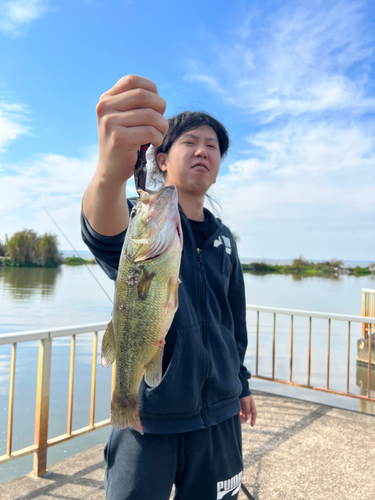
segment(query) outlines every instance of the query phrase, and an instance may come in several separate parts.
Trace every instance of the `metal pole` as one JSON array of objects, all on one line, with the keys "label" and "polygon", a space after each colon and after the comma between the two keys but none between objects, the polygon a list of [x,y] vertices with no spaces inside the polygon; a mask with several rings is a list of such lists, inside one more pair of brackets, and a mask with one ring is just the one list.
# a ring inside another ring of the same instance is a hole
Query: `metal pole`
[{"label": "metal pole", "polygon": [[75,350],[76,336],[74,333],[71,337],[71,347],[70,360],[69,383],[68,405],[67,428],[67,434],[71,436],[72,430],[73,406],[74,382],[74,374],[75,354]]},{"label": "metal pole", "polygon": [[39,341],[38,377],[37,382],[36,414],[35,417],[35,435],[34,444],[38,447],[34,454],[34,462],[33,471],[35,475],[39,477],[46,472],[47,464],[47,447],[48,429],[49,407],[50,387],[51,363],[52,341],[50,337]]},{"label": "metal pole", "polygon": [[308,349],[308,372],[307,385],[310,386],[311,365],[311,342],[312,324],[312,317],[309,317],[309,330]]},{"label": "metal pole", "polygon": [[329,389],[329,385],[330,369],[330,347],[331,329],[331,319],[328,319],[328,336],[327,355],[327,390]]},{"label": "metal pole", "polygon": [[289,382],[292,382],[292,378],[293,362],[293,333],[294,326],[293,319],[293,315],[291,315],[291,319],[290,338],[290,367]]},{"label": "metal pole", "polygon": [[257,315],[256,332],[256,375],[258,375],[259,361],[259,318],[259,311],[257,311]]},{"label": "metal pole", "polygon": [[7,450],[6,452],[9,457],[12,451],[12,444],[13,422],[14,400],[15,374],[16,368],[16,358],[17,344],[13,342],[12,347],[11,367],[10,380],[9,397],[8,420],[7,443]]},{"label": "metal pole", "polygon": [[276,313],[274,313],[273,318],[273,329],[272,348],[272,379],[274,379],[275,373],[275,345],[276,327]]},{"label": "metal pole", "polygon": [[96,378],[97,356],[98,333],[98,331],[94,332],[93,347],[92,369],[91,392],[91,396],[90,419],[90,426],[93,427],[95,420],[95,407],[96,385]]},{"label": "metal pole", "polygon": [[351,323],[349,320],[348,325],[348,338],[347,357],[347,393],[349,393],[349,386],[350,368],[350,343],[351,327]]}]

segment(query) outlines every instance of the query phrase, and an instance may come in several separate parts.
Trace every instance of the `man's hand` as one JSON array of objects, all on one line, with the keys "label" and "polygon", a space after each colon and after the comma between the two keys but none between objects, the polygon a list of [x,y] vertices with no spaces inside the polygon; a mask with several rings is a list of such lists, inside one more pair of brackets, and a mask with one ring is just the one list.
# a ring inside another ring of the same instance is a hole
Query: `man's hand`
[{"label": "man's hand", "polygon": [[255,402],[252,395],[239,399],[241,408],[240,414],[241,424],[247,422],[251,415],[250,425],[253,427],[256,422],[257,412]]},{"label": "man's hand", "polygon": [[157,147],[161,144],[168,129],[168,122],[163,115],[166,108],[166,103],[158,94],[156,86],[153,82],[138,76],[130,75],[122,78],[112,88],[102,95],[97,106],[99,145],[99,159],[96,172],[84,195],[83,202],[83,211],[91,227],[100,234],[107,236],[117,235],[127,228],[129,219],[128,208],[126,198],[126,181],[133,176],[137,157],[137,152],[141,145],[150,143]]},{"label": "man's hand", "polygon": [[96,108],[98,120],[99,150],[98,170],[111,182],[124,182],[132,176],[137,158],[137,152],[141,145],[150,143],[156,147],[160,145],[168,129],[168,121],[163,117],[166,107],[166,102],[158,94],[156,86],[153,82],[140,76],[129,75],[122,78],[109,90],[102,95]]}]

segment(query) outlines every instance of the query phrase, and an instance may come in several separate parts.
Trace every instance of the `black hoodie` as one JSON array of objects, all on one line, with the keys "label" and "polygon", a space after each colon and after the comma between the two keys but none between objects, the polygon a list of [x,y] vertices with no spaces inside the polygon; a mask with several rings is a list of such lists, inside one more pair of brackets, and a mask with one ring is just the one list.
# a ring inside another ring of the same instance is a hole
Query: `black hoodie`
[{"label": "black hoodie", "polygon": [[[139,391],[140,415],[145,433],[175,433],[192,431],[219,423],[239,413],[240,409],[239,398],[251,395],[247,381],[251,375],[243,364],[247,343],[245,296],[243,276],[234,239],[229,229],[205,209],[205,216],[210,218],[210,233],[201,251],[197,251],[194,236],[188,219],[179,206],[183,236],[183,246],[180,273],[181,283],[178,290],[179,306],[166,338],[165,355],[169,365],[163,364],[163,377],[158,387],[150,388],[143,379]],[[100,235],[91,228],[82,213],[81,221],[82,237],[99,264],[110,278],[115,281],[125,233],[110,237]],[[135,200],[128,200],[130,210]]]}]

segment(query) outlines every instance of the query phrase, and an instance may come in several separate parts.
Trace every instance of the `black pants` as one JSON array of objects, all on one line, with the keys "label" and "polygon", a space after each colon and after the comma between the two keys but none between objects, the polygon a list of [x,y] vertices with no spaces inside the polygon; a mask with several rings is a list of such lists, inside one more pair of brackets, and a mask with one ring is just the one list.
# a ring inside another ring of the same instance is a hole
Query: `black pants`
[{"label": "black pants", "polygon": [[243,470],[240,420],[239,415],[214,426],[192,432],[173,434],[141,434],[130,429],[120,430],[113,429],[104,449],[104,456],[106,464],[105,479],[106,500],[168,500],[174,483],[176,487],[175,500],[204,500],[237,499]]}]

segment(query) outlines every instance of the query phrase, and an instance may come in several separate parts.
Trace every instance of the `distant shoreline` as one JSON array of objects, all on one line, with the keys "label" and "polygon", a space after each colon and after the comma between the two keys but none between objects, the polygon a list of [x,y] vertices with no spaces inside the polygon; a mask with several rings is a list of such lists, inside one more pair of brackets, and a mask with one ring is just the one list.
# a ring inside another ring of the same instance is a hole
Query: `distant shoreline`
[{"label": "distant shoreline", "polygon": [[273,274],[288,275],[311,276],[334,277],[343,275],[364,276],[375,275],[375,263],[363,267],[358,265],[352,266],[344,266],[344,262],[336,259],[329,261],[315,262],[307,261],[301,257],[293,260],[291,264],[274,264],[262,262],[241,263],[242,271],[254,274]]},{"label": "distant shoreline", "polygon": [[61,257],[59,261],[53,265],[48,263],[45,265],[38,263],[28,262],[24,263],[20,263],[13,261],[6,257],[0,257],[0,267],[9,268],[57,268],[63,265],[73,266],[86,265],[92,265],[96,264],[95,258],[85,259],[78,257],[73,256],[71,257]]}]

